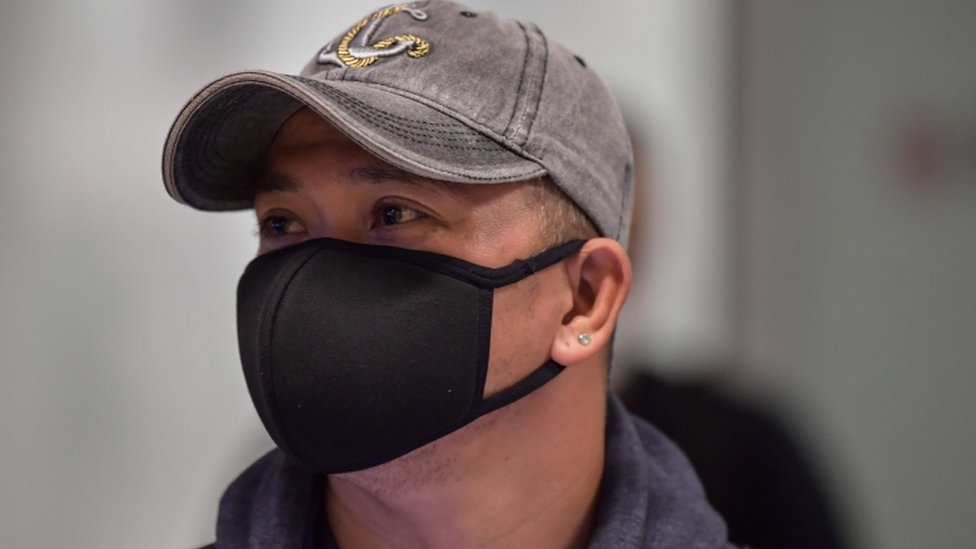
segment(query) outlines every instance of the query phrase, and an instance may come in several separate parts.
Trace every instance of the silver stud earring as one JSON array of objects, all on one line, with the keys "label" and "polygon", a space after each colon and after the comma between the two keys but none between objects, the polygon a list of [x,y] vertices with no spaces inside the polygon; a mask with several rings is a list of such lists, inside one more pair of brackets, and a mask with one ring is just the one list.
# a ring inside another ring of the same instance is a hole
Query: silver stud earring
[{"label": "silver stud earring", "polygon": [[590,334],[586,332],[583,332],[578,335],[578,340],[581,345],[586,346],[590,345],[592,341]]}]

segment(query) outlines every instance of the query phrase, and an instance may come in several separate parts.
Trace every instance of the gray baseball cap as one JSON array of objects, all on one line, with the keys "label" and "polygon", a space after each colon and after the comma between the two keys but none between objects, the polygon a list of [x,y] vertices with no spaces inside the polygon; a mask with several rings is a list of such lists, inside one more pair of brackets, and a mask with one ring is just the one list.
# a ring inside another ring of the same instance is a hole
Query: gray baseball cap
[{"label": "gray baseball cap", "polygon": [[619,107],[599,77],[567,49],[549,40],[535,25],[506,20],[442,0],[393,5],[373,12],[319,51],[297,76],[257,70],[240,72],[221,77],[200,90],[181,111],[169,132],[163,153],[163,177],[167,191],[176,200],[202,210],[228,210],[252,208],[255,185],[261,176],[263,159],[276,133],[287,118],[305,105],[325,118],[363,148],[395,166],[421,176],[453,182],[486,184],[526,180],[547,174],[590,218],[602,234],[626,243],[630,218],[633,164],[630,142]]}]

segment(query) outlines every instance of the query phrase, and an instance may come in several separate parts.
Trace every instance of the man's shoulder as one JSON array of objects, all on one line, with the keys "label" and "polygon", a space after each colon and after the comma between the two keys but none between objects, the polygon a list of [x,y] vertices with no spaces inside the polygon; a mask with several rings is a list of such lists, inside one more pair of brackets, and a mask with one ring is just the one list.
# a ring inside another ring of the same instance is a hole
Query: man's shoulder
[{"label": "man's shoulder", "polygon": [[307,519],[311,506],[319,504],[316,498],[319,476],[300,467],[288,460],[280,449],[275,449],[259,459],[234,480],[221,498],[217,527],[217,537],[221,544],[236,547],[301,547],[308,530]]},{"label": "man's shoulder", "polygon": [[663,549],[674,548],[729,548],[725,523],[707,501],[700,483],[691,465],[681,451],[663,434],[648,423],[630,414],[615,395],[608,396],[605,470],[591,548],[632,547]]}]

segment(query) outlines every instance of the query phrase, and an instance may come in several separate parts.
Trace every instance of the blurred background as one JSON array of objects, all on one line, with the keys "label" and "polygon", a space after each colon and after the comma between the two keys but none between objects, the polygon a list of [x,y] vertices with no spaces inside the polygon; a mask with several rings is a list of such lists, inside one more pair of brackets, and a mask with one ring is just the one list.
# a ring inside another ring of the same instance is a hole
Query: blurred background
[{"label": "blurred background", "polygon": [[[640,232],[634,248],[639,279],[619,332],[614,384],[649,373],[675,386],[703,383],[780,425],[819,489],[839,538],[856,549],[969,547],[976,506],[976,435],[970,424],[976,407],[976,126],[976,3],[962,0],[826,0],[815,2],[680,0],[481,0],[475,7],[538,23],[555,39],[570,45],[616,90],[640,145],[644,169]],[[237,364],[233,294],[239,274],[256,249],[251,213],[203,214],[177,205],[164,194],[159,169],[163,139],[178,110],[198,88],[223,73],[251,67],[296,72],[321,46],[377,5],[355,1],[106,0],[73,2],[6,0],[0,5],[0,457],[0,547],[175,548],[210,542],[221,490],[270,444],[252,408]]]}]

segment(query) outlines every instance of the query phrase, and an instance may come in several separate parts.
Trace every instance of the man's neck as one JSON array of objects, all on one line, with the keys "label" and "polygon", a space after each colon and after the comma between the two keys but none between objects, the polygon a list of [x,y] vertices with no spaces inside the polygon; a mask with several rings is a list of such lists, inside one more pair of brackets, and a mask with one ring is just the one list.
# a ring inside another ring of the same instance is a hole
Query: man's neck
[{"label": "man's neck", "polygon": [[[590,388],[577,393],[564,387],[556,400],[527,399],[497,412],[444,439],[374,470],[331,476],[326,487],[326,511],[330,527],[341,548],[376,549],[412,547],[483,549],[499,547],[568,548],[585,547],[592,525],[603,468],[604,450],[605,394],[597,394]],[[519,426],[513,437],[492,437],[503,424]],[[540,392],[556,389],[545,386]]]}]

